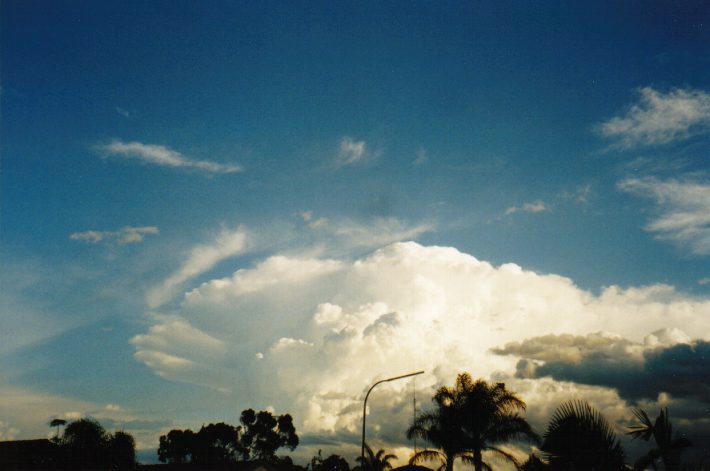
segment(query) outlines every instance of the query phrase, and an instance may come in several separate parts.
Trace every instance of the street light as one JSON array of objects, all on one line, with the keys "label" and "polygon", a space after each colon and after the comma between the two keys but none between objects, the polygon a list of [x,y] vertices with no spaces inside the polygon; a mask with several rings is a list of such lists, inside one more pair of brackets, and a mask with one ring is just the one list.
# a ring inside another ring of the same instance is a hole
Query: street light
[{"label": "street light", "polygon": [[411,373],[386,379],[378,381],[371,386],[368,391],[365,397],[363,408],[362,435],[361,458],[361,467],[364,468],[365,441],[366,412],[366,407],[367,401],[371,391],[378,385],[385,382],[389,382],[413,376],[419,375],[424,373],[424,371],[420,371]]}]

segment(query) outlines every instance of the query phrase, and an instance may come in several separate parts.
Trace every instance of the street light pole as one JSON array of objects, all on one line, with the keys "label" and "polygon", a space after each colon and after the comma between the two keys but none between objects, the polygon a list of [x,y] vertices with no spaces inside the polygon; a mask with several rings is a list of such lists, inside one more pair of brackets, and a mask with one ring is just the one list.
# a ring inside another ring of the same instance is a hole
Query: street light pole
[{"label": "street light pole", "polygon": [[425,372],[423,371],[419,371],[417,372],[411,373],[386,379],[378,381],[371,386],[368,391],[365,397],[363,408],[362,434],[361,457],[361,470],[364,471],[365,438],[366,422],[366,407],[368,398],[372,390],[379,384],[422,374]]}]

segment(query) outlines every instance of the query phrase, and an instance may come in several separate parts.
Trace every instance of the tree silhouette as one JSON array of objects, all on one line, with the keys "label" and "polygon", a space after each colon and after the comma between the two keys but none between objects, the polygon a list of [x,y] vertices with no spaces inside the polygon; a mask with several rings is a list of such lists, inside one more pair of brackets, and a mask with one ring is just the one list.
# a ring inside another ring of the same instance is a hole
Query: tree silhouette
[{"label": "tree silhouette", "polygon": [[350,471],[350,467],[347,461],[342,457],[338,455],[333,454],[328,457],[321,462],[319,471]]},{"label": "tree silhouette", "polygon": [[277,449],[284,446],[293,451],[300,441],[295,431],[292,417],[288,414],[273,416],[269,411],[261,411],[256,413],[251,408],[242,412],[240,419],[242,425],[240,431],[240,441],[241,449],[245,459],[268,460],[273,460]]},{"label": "tree silhouette", "polygon": [[365,444],[366,456],[364,457],[357,457],[356,461],[360,464],[354,470],[356,469],[360,471],[387,471],[392,469],[392,465],[389,461],[397,459],[397,456],[393,454],[386,454],[385,450],[381,449],[375,454],[368,444]]},{"label": "tree silhouette", "polygon": [[659,458],[663,461],[665,470],[670,471],[674,471],[680,469],[681,459],[681,454],[683,449],[691,446],[691,442],[683,437],[673,437],[672,432],[672,425],[669,419],[667,408],[661,409],[659,415],[653,423],[646,412],[639,408],[633,411],[636,418],[640,421],[641,425],[631,427],[628,433],[634,439],[639,438],[645,441],[649,441],[652,436],[656,443],[656,448],[652,448],[648,453],[635,462],[634,468],[641,471],[650,465],[654,470],[657,469],[655,463]]},{"label": "tree silhouette", "polygon": [[435,404],[434,410],[425,412],[416,417],[413,423],[407,431],[407,439],[420,438],[428,442],[439,450],[424,449],[414,454],[410,460],[411,465],[422,461],[437,460],[441,463],[439,470],[452,471],[454,460],[467,452],[460,419],[460,404],[449,401],[445,395],[438,393],[448,388],[442,387],[432,398]]},{"label": "tree silhouette", "polygon": [[176,464],[186,463],[191,460],[194,441],[194,432],[188,429],[186,430],[172,430],[166,435],[160,436],[159,442],[158,455],[160,461],[170,463],[178,463]]},{"label": "tree silhouette", "polygon": [[62,426],[66,425],[66,420],[57,418],[55,418],[50,421],[50,427],[56,427],[56,430],[55,441],[58,441],[59,437],[59,427]]},{"label": "tree silhouette", "polygon": [[455,392],[449,389],[447,392],[453,400],[455,395],[460,394],[464,395],[463,406],[463,428],[472,456],[471,462],[475,470],[490,469],[483,461],[483,452],[488,451],[511,462],[518,468],[519,464],[513,456],[495,445],[520,438],[535,441],[539,440],[525,419],[517,413],[525,410],[526,404],[512,392],[506,389],[504,383],[498,383],[491,385],[482,380],[473,382],[468,374],[463,373],[458,378]]},{"label": "tree silhouette", "polygon": [[593,408],[585,401],[574,400],[564,403],[556,409],[543,437],[541,449],[545,454],[551,470],[608,471],[613,471],[626,469],[624,462],[625,458],[623,449],[612,428],[603,415]]},{"label": "tree silhouette", "polygon": [[192,454],[192,462],[197,464],[206,465],[216,465],[236,462],[239,456],[243,456],[244,452],[243,448],[239,442],[239,430],[231,425],[222,422],[215,424],[211,424],[201,427],[197,434],[193,435]]},{"label": "tree silhouette", "polygon": [[109,458],[111,465],[111,469],[119,471],[134,469],[136,465],[135,446],[135,440],[131,435],[121,431],[116,431],[109,439],[108,444]]},{"label": "tree silhouette", "polygon": [[109,436],[98,422],[92,419],[84,418],[68,424],[65,428],[61,443],[64,452],[69,465],[73,469],[93,469],[106,468],[109,463],[108,448]]},{"label": "tree silhouette", "polygon": [[503,383],[491,385],[482,380],[473,381],[468,373],[458,375],[454,388],[444,387],[439,388],[433,398],[436,408],[432,411],[421,414],[407,431],[408,438],[422,438],[440,450],[424,450],[415,454],[409,462],[416,463],[424,460],[437,459],[442,463],[440,469],[452,471],[455,458],[459,457],[465,462],[473,465],[476,471],[491,468],[483,459],[483,452],[490,452],[511,462],[518,468],[518,461],[511,455],[496,445],[518,438],[537,440],[536,436],[525,419],[518,415],[518,411],[525,409],[525,403],[514,394],[506,389]]}]

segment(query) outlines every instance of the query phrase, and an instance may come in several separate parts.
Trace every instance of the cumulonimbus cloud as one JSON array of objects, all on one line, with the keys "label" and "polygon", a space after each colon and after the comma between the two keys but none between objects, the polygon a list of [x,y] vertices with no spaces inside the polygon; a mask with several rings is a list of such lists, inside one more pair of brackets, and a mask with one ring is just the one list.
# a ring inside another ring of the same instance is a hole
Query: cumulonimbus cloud
[{"label": "cumulonimbus cloud", "polygon": [[[363,391],[375,380],[422,369],[428,373],[416,381],[419,388],[452,383],[457,372],[469,371],[477,377],[516,380],[530,406],[546,403],[545,395],[527,382],[543,379],[515,379],[516,365],[522,356],[495,354],[492,349],[546,335],[586,336],[602,328],[614,334],[620,345],[642,343],[648,334],[665,329],[682,329],[693,334],[695,343],[710,341],[710,300],[692,298],[664,285],[623,289],[610,286],[597,295],[578,288],[569,278],[533,273],[513,264],[495,266],[449,247],[426,247],[413,242],[395,243],[360,258],[322,258],[272,255],[227,277],[210,280],[189,291],[174,318],[157,321],[151,329],[133,340],[137,358],[168,380],[196,383],[233,394],[235,404],[295,411],[298,429],[308,436],[356,436],[361,419]],[[381,435],[402,445],[409,416],[397,394],[389,395],[382,389],[372,426],[380,425]],[[677,346],[684,336],[664,338],[666,348]],[[409,386],[405,383],[392,386],[402,393]],[[558,386],[560,391],[571,391],[570,386]],[[628,358],[622,349],[619,359]]]},{"label": "cumulonimbus cloud", "polygon": [[639,89],[640,100],[631,106],[623,116],[616,116],[601,124],[598,129],[603,136],[613,140],[617,147],[629,149],[633,147],[666,144],[670,142],[686,139],[693,135],[710,131],[710,94],[702,90],[687,88],[683,89],[678,88],[665,93],[649,87]]},{"label": "cumulonimbus cloud", "polygon": [[658,239],[670,241],[674,243],[696,255],[710,255],[710,183],[691,178],[662,180],[652,177],[644,178],[628,178],[618,183],[618,189],[642,197],[652,199],[656,205],[658,215],[648,223],[645,229],[655,234]]},{"label": "cumulonimbus cloud", "polygon": [[121,245],[143,242],[145,235],[158,234],[160,230],[154,226],[136,227],[128,226],[115,231],[100,231],[92,230],[81,232],[77,232],[70,234],[70,240],[82,241],[94,244],[102,242],[115,242]]},{"label": "cumulonimbus cloud", "polygon": [[198,160],[187,157],[181,153],[161,145],[149,144],[134,141],[130,142],[126,142],[119,140],[114,140],[107,144],[100,144],[94,147],[101,154],[107,156],[116,156],[128,159],[135,159],[150,164],[167,167],[181,168],[190,168],[210,173],[234,173],[244,171],[241,166],[234,164],[224,164],[207,160]]}]

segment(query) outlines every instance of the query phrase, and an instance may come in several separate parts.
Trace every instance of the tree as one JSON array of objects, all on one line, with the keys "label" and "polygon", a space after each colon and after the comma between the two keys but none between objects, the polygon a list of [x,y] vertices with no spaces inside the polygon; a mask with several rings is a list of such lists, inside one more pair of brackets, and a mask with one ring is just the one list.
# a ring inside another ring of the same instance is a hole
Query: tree
[{"label": "tree", "polygon": [[365,444],[366,456],[357,458],[359,466],[353,469],[357,469],[360,471],[387,471],[392,469],[392,465],[389,461],[397,459],[397,456],[393,454],[386,454],[385,450],[381,449],[375,454],[369,445]]},{"label": "tree", "polygon": [[73,469],[92,469],[105,468],[109,463],[108,448],[109,436],[98,422],[92,419],[83,418],[70,423],[65,428],[61,443],[64,452],[69,465]]},{"label": "tree", "polygon": [[450,401],[447,395],[438,393],[449,389],[442,386],[432,399],[435,403],[435,410],[424,412],[417,417],[407,431],[407,439],[420,438],[428,442],[439,450],[426,449],[418,452],[410,459],[410,464],[431,460],[439,460],[441,464],[438,470],[452,471],[454,460],[466,452],[466,448],[460,418],[460,406],[459,401]]},{"label": "tree", "polygon": [[476,471],[491,468],[483,459],[483,452],[491,452],[519,466],[515,458],[497,446],[516,438],[536,440],[536,436],[525,419],[518,415],[518,410],[525,410],[525,403],[514,394],[506,389],[503,383],[491,385],[482,380],[473,382],[468,373],[458,375],[454,388],[444,387],[439,388],[433,398],[437,408],[433,411],[424,413],[417,418],[407,432],[408,438],[422,438],[437,447],[440,451],[424,450],[414,455],[412,463],[432,459],[439,459],[446,471],[452,471],[454,460],[459,457],[466,462],[473,465]]},{"label": "tree", "polygon": [[240,419],[241,426],[239,443],[241,447],[241,451],[245,459],[266,460],[274,460],[277,449],[284,446],[293,451],[300,441],[295,431],[292,417],[288,414],[275,416],[266,410],[256,413],[251,408],[242,412]]},{"label": "tree", "polygon": [[62,426],[66,425],[66,420],[57,418],[55,418],[50,421],[50,427],[56,427],[56,434],[54,440],[58,442],[59,436],[59,427]]},{"label": "tree", "polygon": [[122,470],[129,470],[134,469],[136,464],[135,455],[135,440],[131,435],[122,431],[118,431],[111,435],[94,419],[84,418],[70,423],[66,426],[62,437],[58,442],[60,446],[61,461],[70,469],[89,470],[103,469]]},{"label": "tree", "polygon": [[333,454],[328,457],[321,462],[319,471],[350,471],[350,467],[347,461],[342,457],[338,455]]},{"label": "tree", "polygon": [[176,464],[186,463],[191,460],[194,441],[194,433],[190,430],[174,430],[169,431],[167,435],[160,436],[159,442],[158,455],[160,461],[164,463],[178,463]]},{"label": "tree", "polygon": [[136,465],[135,448],[135,440],[131,435],[121,431],[116,431],[109,439],[108,445],[110,462],[112,470],[130,470],[134,469]]},{"label": "tree", "polygon": [[624,462],[625,458],[623,449],[612,428],[603,415],[584,401],[575,400],[564,403],[556,409],[543,437],[541,449],[545,454],[551,470],[610,471],[626,469]]},{"label": "tree", "polygon": [[200,430],[194,437],[192,451],[192,462],[197,464],[210,465],[232,463],[237,461],[238,457],[244,455],[244,450],[239,442],[239,429],[222,422],[215,424],[210,424],[206,426],[202,426]]},{"label": "tree", "polygon": [[512,392],[507,390],[504,383],[498,383],[491,385],[482,380],[472,381],[469,375],[465,373],[458,376],[455,390],[447,389],[443,394],[456,401],[455,395],[463,395],[463,429],[467,442],[467,447],[472,453],[471,461],[476,471],[491,468],[483,462],[483,451],[490,452],[511,462],[518,468],[519,464],[513,456],[495,445],[520,438],[536,442],[538,438],[524,418],[517,412],[526,410],[526,404]]},{"label": "tree", "polygon": [[638,470],[643,470],[649,465],[656,469],[656,460],[660,458],[663,461],[665,470],[670,471],[674,471],[680,469],[681,459],[681,454],[683,449],[691,446],[691,442],[684,437],[677,436],[674,438],[672,434],[672,425],[669,419],[667,408],[661,409],[659,415],[653,423],[646,412],[639,408],[633,411],[635,416],[642,424],[631,427],[629,433],[634,439],[639,438],[645,441],[649,441],[652,436],[656,443],[656,448],[652,448],[648,453],[635,462],[634,468]]}]

